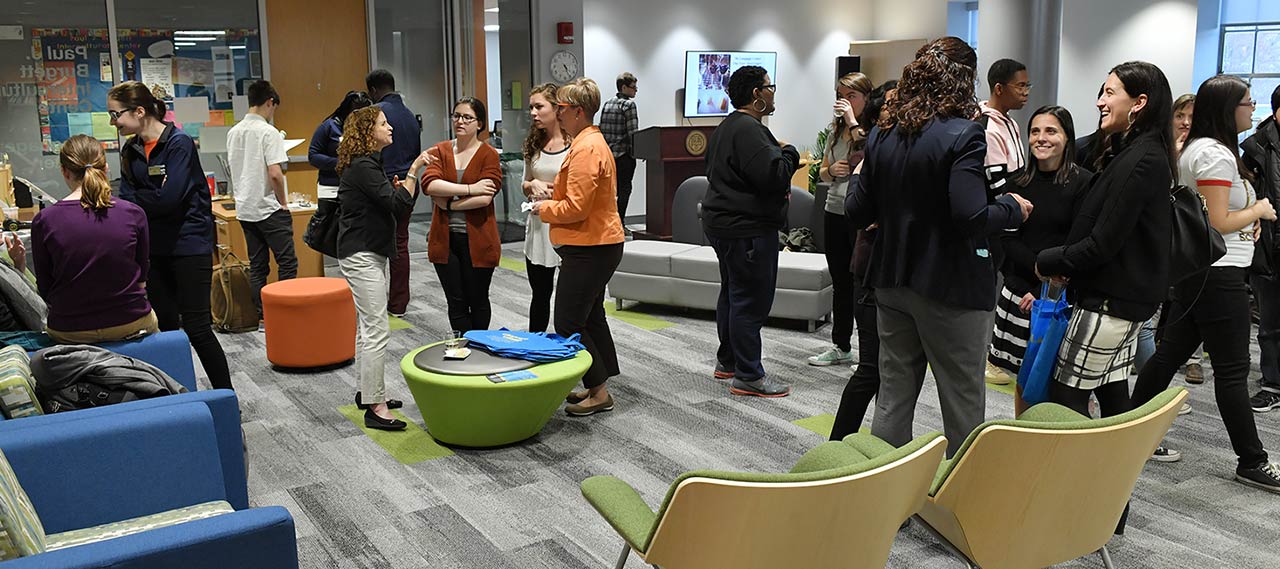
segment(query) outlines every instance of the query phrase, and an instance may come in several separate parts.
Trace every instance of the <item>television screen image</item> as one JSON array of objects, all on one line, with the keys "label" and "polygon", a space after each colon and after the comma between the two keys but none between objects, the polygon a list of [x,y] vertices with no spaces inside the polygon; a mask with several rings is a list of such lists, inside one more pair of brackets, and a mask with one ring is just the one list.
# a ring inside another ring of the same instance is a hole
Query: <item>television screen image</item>
[{"label": "television screen image", "polygon": [[686,56],[686,70],[684,112],[684,117],[707,117],[724,116],[733,110],[727,91],[730,75],[740,67],[753,65],[763,67],[769,75],[770,79],[776,81],[776,52],[695,51],[687,51]]}]

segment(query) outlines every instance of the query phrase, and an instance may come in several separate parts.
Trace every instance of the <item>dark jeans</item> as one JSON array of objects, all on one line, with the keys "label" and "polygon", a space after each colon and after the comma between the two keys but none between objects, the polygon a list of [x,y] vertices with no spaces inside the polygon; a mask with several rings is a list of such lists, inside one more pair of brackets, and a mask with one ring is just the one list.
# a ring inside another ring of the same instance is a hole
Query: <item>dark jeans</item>
[{"label": "dark jeans", "polygon": [[561,258],[560,276],[555,288],[554,320],[556,334],[566,337],[576,333],[594,361],[582,379],[584,386],[589,389],[602,385],[611,377],[620,373],[616,350],[606,317],[604,306],[606,287],[622,258],[623,243],[611,245],[587,246],[560,246],[557,251]]},{"label": "dark jeans", "polygon": [[551,312],[551,301],[554,290],[556,267],[547,267],[535,264],[526,257],[525,262],[527,274],[532,293],[529,309],[529,332],[546,332]]},{"label": "dark jeans", "polygon": [[[1215,395],[1218,407],[1241,469],[1253,468],[1265,463],[1268,456],[1257,433],[1254,416],[1250,406],[1247,382],[1250,360],[1249,348],[1251,331],[1247,269],[1240,267],[1211,267],[1206,281],[1200,276],[1189,277],[1177,285],[1175,299],[1171,301],[1164,316],[1170,322],[1155,354],[1139,374],[1134,388],[1133,406],[1143,405],[1168,387],[1177,370],[1202,342],[1213,361]],[[1202,282],[1205,286],[1195,301]],[[1185,304],[1194,301],[1192,307]]]},{"label": "dark jeans", "polygon": [[854,291],[854,277],[850,271],[855,232],[850,231],[845,216],[826,212],[824,216],[824,252],[833,284],[832,317],[831,338],[834,345],[841,350],[846,352],[850,351],[855,319],[855,306],[857,302]]},{"label": "dark jeans", "polygon": [[761,361],[761,342],[760,331],[767,319],[774,300],[778,267],[778,245],[776,235],[772,232],[764,236],[740,238],[719,238],[708,234],[707,238],[717,255],[721,282],[716,314],[719,343],[717,361],[723,369],[732,369],[739,380],[750,381],[762,378],[765,374]]},{"label": "dark jeans", "polygon": [[396,257],[390,260],[389,267],[390,279],[387,310],[391,313],[398,314],[405,314],[410,298],[410,264],[408,247],[409,237],[409,222],[412,213],[412,208],[397,220],[396,233]]},{"label": "dark jeans", "polygon": [[1056,381],[1050,380],[1049,401],[1065,406],[1085,416],[1090,416],[1088,403],[1091,394],[1098,399],[1101,417],[1110,417],[1130,411],[1131,407],[1127,381],[1118,381],[1106,384],[1092,390],[1075,388]]},{"label": "dark jeans", "polygon": [[294,249],[292,223],[292,216],[288,210],[282,209],[273,213],[266,219],[256,222],[241,221],[250,262],[250,279],[253,290],[253,300],[260,320],[262,316],[261,289],[266,285],[270,270],[270,258],[274,256],[278,269],[277,274],[278,280],[286,280],[295,278],[297,274],[298,262]]},{"label": "dark jeans", "polygon": [[1280,276],[1252,274],[1250,280],[1255,301],[1258,305],[1260,313],[1259,333],[1257,338],[1260,351],[1261,386],[1263,390],[1280,393]]},{"label": "dark jeans", "polygon": [[182,329],[187,335],[214,389],[233,389],[226,356],[212,328],[210,298],[212,274],[212,255],[194,255],[173,257],[152,257],[147,283],[148,298],[157,317],[160,330],[167,331]]},{"label": "dark jeans", "polygon": [[448,264],[434,264],[446,298],[449,321],[453,330],[464,331],[488,329],[491,317],[489,291],[494,269],[474,267],[470,256],[469,239],[466,233],[451,232],[449,236],[449,253]]},{"label": "dark jeans", "polygon": [[633,187],[633,179],[636,166],[636,158],[629,155],[615,158],[617,182],[617,204],[619,215],[625,225],[626,212]]},{"label": "dark jeans", "polygon": [[867,409],[880,388],[879,357],[879,335],[877,321],[877,309],[873,291],[856,286],[852,295],[855,300],[854,313],[857,325],[858,343],[858,363],[844,390],[829,440],[842,440],[845,436],[857,432],[863,422]]}]

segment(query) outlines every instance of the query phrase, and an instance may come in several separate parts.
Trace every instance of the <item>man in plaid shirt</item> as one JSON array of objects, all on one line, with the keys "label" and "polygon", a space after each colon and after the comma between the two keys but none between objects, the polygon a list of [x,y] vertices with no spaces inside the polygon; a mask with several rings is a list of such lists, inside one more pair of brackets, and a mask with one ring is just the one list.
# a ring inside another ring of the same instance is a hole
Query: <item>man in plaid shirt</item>
[{"label": "man in plaid shirt", "polygon": [[637,79],[631,72],[624,72],[616,78],[617,95],[605,103],[602,109],[599,127],[613,154],[616,166],[618,211],[625,228],[626,209],[632,190],[632,179],[637,165],[633,150],[633,136],[638,127],[638,116],[634,98],[637,92]]}]

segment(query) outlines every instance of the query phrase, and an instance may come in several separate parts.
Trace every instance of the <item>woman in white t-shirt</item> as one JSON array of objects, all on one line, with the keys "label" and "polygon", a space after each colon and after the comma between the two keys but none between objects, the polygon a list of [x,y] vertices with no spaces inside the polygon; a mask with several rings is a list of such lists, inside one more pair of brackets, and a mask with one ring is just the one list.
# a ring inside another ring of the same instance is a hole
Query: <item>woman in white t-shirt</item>
[{"label": "woman in white t-shirt", "polygon": [[[568,152],[571,139],[561,128],[556,115],[557,104],[556,93],[558,87],[553,82],[536,86],[529,95],[530,112],[533,124],[523,146],[525,172],[522,190],[530,201],[550,199],[555,179]],[[554,288],[555,271],[561,261],[550,241],[549,227],[536,215],[529,214],[527,221],[524,250],[527,273],[532,292],[529,310],[529,332],[543,332],[547,329],[551,313],[550,304]]]},{"label": "woman in white t-shirt", "polygon": [[1236,76],[1220,75],[1206,81],[1198,90],[1192,123],[1178,163],[1179,183],[1199,190],[1207,202],[1211,225],[1222,234],[1228,251],[1204,274],[1193,275],[1174,284],[1174,293],[1164,312],[1169,324],[1154,356],[1139,373],[1132,398],[1134,406],[1142,405],[1167,388],[1179,366],[1202,341],[1213,362],[1216,401],[1238,460],[1235,479],[1241,483],[1280,494],[1280,468],[1271,463],[1258,435],[1247,391],[1247,376],[1250,365],[1250,316],[1248,278],[1259,219],[1276,220],[1276,211],[1266,198],[1258,200],[1250,183],[1251,173],[1240,163],[1236,136],[1251,127],[1251,116],[1256,104],[1251,98],[1248,84]]}]

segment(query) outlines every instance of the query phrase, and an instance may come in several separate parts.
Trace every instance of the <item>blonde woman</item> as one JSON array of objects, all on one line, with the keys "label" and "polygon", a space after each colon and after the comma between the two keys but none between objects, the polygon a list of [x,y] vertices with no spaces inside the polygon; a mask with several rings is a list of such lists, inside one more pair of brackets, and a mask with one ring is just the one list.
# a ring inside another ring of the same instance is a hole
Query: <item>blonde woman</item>
[{"label": "blonde woman", "polygon": [[[525,172],[522,189],[527,199],[536,201],[551,198],[555,179],[561,168],[570,147],[571,139],[563,130],[557,117],[557,84],[545,83],[534,88],[530,94],[529,101],[532,126],[523,146]],[[524,251],[528,277],[532,293],[529,310],[529,332],[544,332],[548,328],[556,267],[560,267],[560,260],[550,240],[550,226],[543,222],[539,216],[530,214],[527,221]]]},{"label": "blonde woman", "polygon": [[861,161],[867,133],[875,119],[867,120],[862,116],[875,85],[864,74],[855,72],[841,76],[836,85],[836,98],[833,108],[834,117],[831,134],[819,173],[821,179],[829,184],[824,216],[824,251],[833,284],[833,301],[831,335],[833,347],[808,358],[809,365],[826,366],[851,363],[853,359],[851,340],[854,328],[855,297],[854,290],[855,283],[851,268],[853,254],[854,234],[850,229],[844,215],[844,201],[853,170]]},{"label": "blonde woman", "polygon": [[358,349],[360,390],[356,394],[356,404],[365,410],[365,425],[369,428],[385,430],[403,430],[407,424],[391,416],[390,409],[401,406],[401,402],[385,398],[384,365],[390,327],[386,311],[389,284],[387,274],[389,261],[396,256],[395,232],[398,217],[412,208],[417,191],[417,174],[430,160],[425,151],[414,160],[405,180],[394,177],[389,181],[383,171],[381,150],[392,143],[393,130],[379,107],[367,107],[354,111],[345,121],[336,170],[340,177],[338,194],[341,210],[339,225],[338,250],[339,265],[352,290],[359,320]]},{"label": "blonde woman", "polygon": [[[85,135],[75,135],[63,144],[59,157],[63,178],[71,192],[66,198],[38,213],[32,223],[32,240],[38,291],[49,307],[47,333],[58,343],[92,343],[119,340],[159,331],[157,318],[148,300],[145,284],[150,265],[150,241],[146,213],[135,204],[112,199],[105,156],[100,141]],[[20,269],[26,264],[19,252],[13,259]]]},{"label": "blonde woman", "polygon": [[616,169],[612,152],[600,131],[591,121],[602,103],[599,88],[593,80],[580,78],[558,89],[557,116],[562,127],[573,138],[572,146],[557,177],[551,198],[533,203],[533,213],[550,225],[550,238],[562,260],[561,275],[557,286],[554,318],[556,332],[564,337],[577,333],[594,359],[582,380],[587,390],[571,393],[566,411],[570,416],[585,416],[614,409],[614,403],[605,384],[608,378],[620,374],[616,351],[604,310],[605,288],[622,258],[624,237],[616,201]]}]

